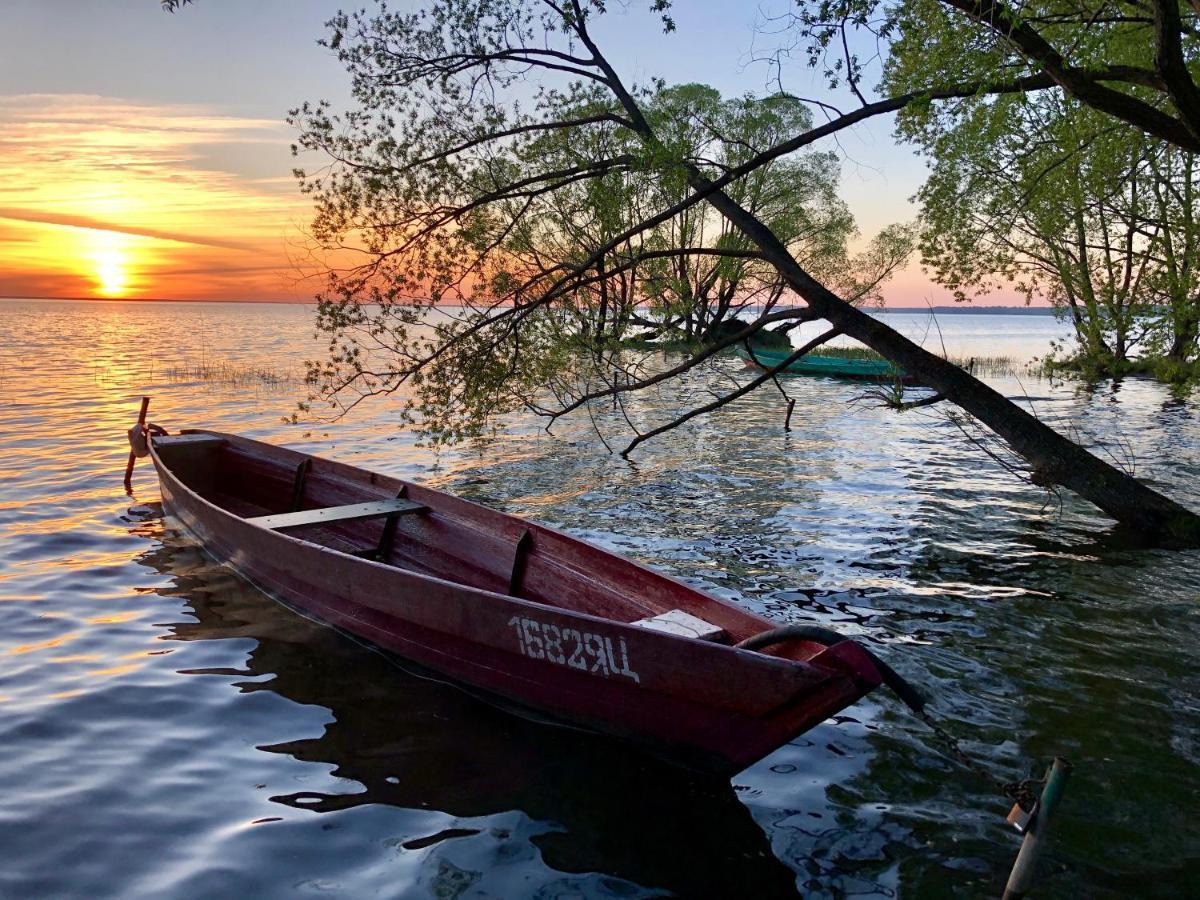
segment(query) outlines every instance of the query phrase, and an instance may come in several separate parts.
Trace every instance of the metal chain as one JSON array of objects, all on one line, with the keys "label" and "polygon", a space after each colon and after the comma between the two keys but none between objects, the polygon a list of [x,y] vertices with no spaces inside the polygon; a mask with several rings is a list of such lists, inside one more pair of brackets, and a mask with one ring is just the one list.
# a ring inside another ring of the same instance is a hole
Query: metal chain
[{"label": "metal chain", "polygon": [[921,710],[917,714],[925,723],[948,747],[952,755],[966,768],[990,784],[1002,795],[1011,799],[1027,812],[1032,811],[1037,801],[1039,793],[1034,788],[1045,783],[1045,778],[1031,778],[1013,781],[1005,781],[989,771],[962,749],[959,741],[925,711]]},{"label": "metal chain", "polygon": [[[1000,794],[1014,800],[1025,813],[1032,813],[1038,801],[1039,794],[1034,787],[1044,784],[1046,780],[1032,778],[1006,782],[986,769],[962,748],[958,739],[933,719],[926,710],[927,701],[923,694],[911,685],[897,672],[867,649],[868,656],[878,671],[881,679],[914,714],[918,716],[946,745],[954,757],[965,767],[997,790]],[[844,638],[825,629],[802,626],[790,626],[756,636],[738,645],[744,647],[759,639],[780,637],[782,632],[831,645],[837,643]],[[802,635],[795,635],[796,628],[802,631]]]}]

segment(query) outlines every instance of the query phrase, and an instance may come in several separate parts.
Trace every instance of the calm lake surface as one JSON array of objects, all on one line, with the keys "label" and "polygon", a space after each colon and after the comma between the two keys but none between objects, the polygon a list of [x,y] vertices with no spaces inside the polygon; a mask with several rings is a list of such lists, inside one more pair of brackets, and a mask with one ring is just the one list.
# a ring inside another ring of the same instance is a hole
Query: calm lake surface
[{"label": "calm lake surface", "polygon": [[[815,622],[857,636],[935,698],[931,709],[1004,779],[1021,776],[1061,752],[1077,765],[1046,864],[1041,897],[1197,896],[1200,868],[1200,553],[1138,549],[1075,498],[1054,499],[1013,478],[968,444],[938,409],[899,415],[850,402],[862,389],[817,379],[788,379],[797,406],[787,434],[779,395],[760,391],[724,413],[644,445],[631,464],[613,456],[578,422],[543,435],[538,422],[517,418],[489,445],[435,455],[395,428],[396,406],[381,401],[334,425],[283,423],[303,390],[298,384],[222,383],[172,369],[229,364],[299,374],[303,357],[315,355],[308,308],[264,305],[0,302],[0,897],[98,896],[777,897],[999,896],[1019,840],[1002,822],[1008,803],[948,757],[927,728],[882,690],[727,782],[697,777],[608,740],[512,716],[390,660],[273,602],[212,561],[162,513],[152,466],[140,464],[130,498],[121,486],[128,428],[142,393],[153,394],[151,418],[173,430],[196,425],[234,431],[436,485],[579,535],[663,569],[780,621]],[[1023,376],[991,379],[1005,394],[1026,397],[1038,414],[1122,460],[1176,498],[1200,509],[1200,407],[1142,380],[1083,389]],[[1039,356],[1063,329],[1048,316],[940,316],[940,336],[925,316],[890,315],[906,332],[958,355]],[[686,398],[668,393],[640,401],[632,413],[647,426],[667,420]]]}]

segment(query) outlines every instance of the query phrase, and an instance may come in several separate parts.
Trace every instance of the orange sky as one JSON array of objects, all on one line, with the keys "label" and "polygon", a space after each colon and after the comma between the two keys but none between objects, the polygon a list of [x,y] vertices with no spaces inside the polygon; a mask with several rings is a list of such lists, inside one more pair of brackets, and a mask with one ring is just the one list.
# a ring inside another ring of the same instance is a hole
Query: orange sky
[{"label": "orange sky", "polygon": [[[0,95],[0,296],[218,300],[310,301],[317,286],[304,278],[306,255],[303,229],[310,215],[310,201],[300,195],[290,173],[292,162],[288,149],[292,136],[284,122],[222,114],[200,105],[168,105],[75,94]],[[911,306],[953,302],[913,263],[888,284],[888,306]],[[1013,297],[992,295],[986,303],[1014,303]],[[865,237],[874,223],[863,222]]]},{"label": "orange sky", "polygon": [[[310,299],[313,287],[299,280],[298,261],[303,255],[302,227],[309,215],[309,202],[297,193],[286,150],[292,137],[283,122],[216,114],[198,106],[170,106],[125,102],[105,97],[59,94],[0,96],[0,295],[21,296],[292,300]],[[223,170],[213,160],[229,155],[269,157],[281,175],[260,177]]]},{"label": "orange sky", "polygon": [[[75,5],[68,16],[55,4],[27,0],[6,11],[0,50],[5,76],[0,95],[0,296],[156,299],[310,301],[320,285],[306,279],[305,227],[311,216],[310,201],[296,190],[289,147],[296,136],[284,122],[285,110],[304,101],[328,96],[338,108],[348,102],[346,74],[330,53],[314,43],[339,0],[206,0],[175,16],[163,13],[157,0]],[[612,17],[610,41],[620,67],[631,77],[655,72],[674,82],[705,80],[729,95],[763,88],[759,70],[741,65],[752,33],[731,39],[728,26],[741,6],[732,0],[714,0],[679,15],[680,35],[665,40],[659,28],[632,28],[619,15]],[[891,121],[879,118],[838,136],[844,169],[840,189],[860,225],[864,242],[886,224],[909,220],[918,212],[911,199],[925,173],[923,162],[891,139]],[[953,303],[913,261],[884,291],[891,307]],[[1008,291],[977,298],[977,306],[1020,302]],[[816,77],[801,65],[791,77]],[[804,95],[821,88],[800,83]]]}]

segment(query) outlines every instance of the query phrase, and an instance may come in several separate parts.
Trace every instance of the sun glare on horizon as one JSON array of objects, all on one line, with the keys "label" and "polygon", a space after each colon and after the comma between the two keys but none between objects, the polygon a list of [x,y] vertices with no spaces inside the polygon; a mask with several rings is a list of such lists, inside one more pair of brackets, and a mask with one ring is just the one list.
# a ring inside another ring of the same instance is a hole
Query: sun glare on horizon
[{"label": "sun glare on horizon", "polygon": [[99,295],[110,298],[119,298],[128,292],[131,280],[132,255],[131,250],[134,239],[122,233],[109,231],[93,231],[91,235],[92,248],[85,258],[92,265],[90,274],[96,285],[96,290]]}]

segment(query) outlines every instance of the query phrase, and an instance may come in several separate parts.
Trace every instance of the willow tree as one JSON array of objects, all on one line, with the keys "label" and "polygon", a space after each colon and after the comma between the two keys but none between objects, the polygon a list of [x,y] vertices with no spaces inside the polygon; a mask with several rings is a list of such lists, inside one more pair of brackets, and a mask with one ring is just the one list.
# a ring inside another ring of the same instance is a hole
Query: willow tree
[{"label": "willow tree", "polygon": [[[1051,87],[1078,102],[1144,134],[1192,153],[1200,152],[1200,90],[1196,57],[1200,51],[1200,4],[1195,0],[1029,0],[1018,3],[1002,0],[800,0],[787,15],[791,28],[777,29],[795,38],[794,45],[805,50],[812,65],[822,65],[831,83],[844,84],[867,107],[863,86],[866,62],[878,58],[878,47],[886,45],[882,90],[891,97],[942,85],[974,83],[980,90],[965,97],[968,104],[990,93],[1003,80],[1024,79],[1025,88]],[[868,39],[872,52],[864,59],[854,52],[855,36]],[[941,107],[940,114],[955,115],[955,106]]]},{"label": "willow tree", "polygon": [[958,299],[969,299],[967,292],[1014,286],[1028,298],[1050,299],[1074,324],[1077,346],[1072,364],[1103,374],[1127,371],[1131,354],[1173,353],[1181,363],[1194,343],[1187,328],[1196,315],[1200,242],[1189,198],[1195,194],[1193,155],[1125,128],[1068,98],[1045,93],[1037,98],[1009,97],[976,106],[945,129],[901,120],[902,131],[910,131],[933,161],[931,175],[919,193],[924,209],[922,245],[924,260]]},{"label": "willow tree", "polygon": [[[656,260],[648,266],[647,311],[655,320],[643,322],[662,334],[708,343],[722,335],[738,314],[752,307],[775,306],[786,287],[775,269],[756,255],[748,238],[705,204],[689,207],[653,230],[659,247],[706,246],[722,251],[719,255],[679,255]],[[847,241],[854,231],[852,215],[837,193],[840,164],[836,153],[809,151],[769,162],[728,188],[735,200],[765,222],[797,258],[816,271],[832,273],[847,269]],[[709,160],[714,167],[727,171],[792,134],[812,128],[812,114],[802,102],[789,96],[724,99],[713,89],[695,84],[656,90],[645,106],[646,118],[674,156]],[[672,177],[646,180],[656,209],[670,208],[685,201],[691,190],[681,172]],[[626,130],[628,140],[641,144],[635,132]]]},{"label": "willow tree", "polygon": [[[316,205],[314,234],[329,245],[357,247],[363,264],[334,274],[319,306],[319,324],[330,336],[331,356],[310,374],[319,393],[336,404],[407,387],[413,394],[408,416],[438,437],[461,437],[494,412],[522,404],[553,418],[602,400],[617,400],[687,372],[769,324],[825,320],[829,329],[792,354],[793,359],[840,333],[857,339],[906,369],[933,392],[927,401],[953,403],[988,427],[1025,460],[1035,483],[1072,489],[1121,521],[1163,539],[1200,541],[1200,517],[1066,439],[958,367],[920,347],[838,295],[803,266],[765,222],[737,201],[730,187],[770,163],[860,120],[905,106],[1047,87],[1056,83],[1046,73],[970,82],[939,82],[870,103],[766,148],[750,147],[743,162],[728,167],[674,145],[647,111],[655,90],[624,81],[593,38],[590,25],[604,10],[602,3],[525,0],[433,0],[416,13],[339,14],[331,21],[329,43],[351,74],[357,108],[341,117],[319,103],[295,112],[302,148],[325,153],[328,165],[300,177]],[[581,312],[580,293],[586,286],[655,257],[701,254],[752,257],[769,264],[803,305],[768,305],[744,328],[660,368],[625,365],[615,353],[594,367],[595,353],[579,353],[580,328],[565,326]],[[572,259],[514,258],[506,246],[512,235],[535,224],[544,204],[558,192],[616,173],[686,186],[681,199]],[[706,202],[750,242],[744,251],[694,247],[638,248],[630,257],[613,254],[633,236],[657,227]],[[566,165],[546,163],[529,150],[540,136],[551,132],[585,136],[604,129],[630,137]],[[676,418],[635,436],[630,445],[739,397],[768,382],[779,366]],[[468,306],[469,314],[448,319],[431,318],[431,306],[451,298]],[[667,31],[672,27],[664,0],[657,1]]]},{"label": "willow tree", "polygon": [[[652,155],[637,133],[624,125],[611,99],[584,82],[538,95],[544,123],[511,125],[502,139],[492,139],[501,107],[483,112],[485,123],[472,123],[463,109],[444,109],[427,122],[439,150],[420,142],[416,128],[395,139],[390,112],[380,119],[367,144],[320,104],[296,111],[303,147],[327,153],[335,165],[303,178],[303,187],[316,197],[315,234],[326,247],[344,249],[357,239],[366,262],[334,273],[318,322],[331,336],[331,360],[315,364],[309,376],[328,401],[350,405],[410,382],[418,387],[405,413],[436,444],[480,434],[494,414],[522,406],[552,418],[591,402],[595,391],[645,383],[661,356],[629,349],[623,339],[636,336],[691,350],[698,366],[735,340],[753,342],[759,332],[735,315],[751,308],[787,328],[813,318],[787,308],[786,282],[747,237],[711,208],[691,201],[686,172],[669,160],[693,158],[728,172],[813,120],[798,99],[781,96],[725,100],[705,85],[651,86],[638,92],[642,110],[661,141]],[[834,153],[806,151],[764,163],[730,186],[730,196],[765,222],[791,255],[845,287],[853,303],[867,302],[912,252],[911,229],[887,227],[858,255],[846,252],[854,221],[837,194],[838,158]]]},{"label": "willow tree", "polygon": [[[692,206],[654,227],[635,228],[644,217],[683,201],[689,190],[683,178],[650,177],[636,167],[619,166],[590,178],[561,186],[520,212],[522,221],[503,242],[504,253],[532,258],[577,262],[625,231],[631,233],[606,255],[610,271],[579,288],[580,309],[595,320],[578,325],[598,340],[619,341],[636,325],[640,335],[668,342],[709,342],[722,334],[745,309],[777,304],[785,288],[776,270],[756,255],[748,239],[706,205]],[[737,200],[764,220],[796,256],[818,271],[875,285],[891,271],[847,254],[847,241],[854,232],[853,218],[837,193],[839,159],[835,153],[810,151],[770,162],[730,187]],[[709,159],[722,169],[738,165],[748,155],[812,125],[811,112],[797,99],[784,96],[724,99],[711,87],[694,84],[654,88],[645,101],[646,116],[676,155]],[[552,170],[563,170],[602,154],[631,157],[642,151],[635,134],[611,122],[597,122],[587,129],[550,130],[531,139],[521,158]],[[557,113],[570,120],[583,119],[604,105],[588,94]],[[692,253],[674,253],[677,248],[690,248]]]},{"label": "willow tree", "polygon": [[[952,160],[923,192],[945,228],[926,232],[925,250],[951,287],[978,287],[992,274],[1021,276],[1019,286],[1036,285],[1069,310],[1085,354],[1103,360],[1123,357],[1122,338],[1138,340],[1169,363],[1169,374],[1186,373],[1180,366],[1196,353],[1198,296],[1195,264],[1195,154],[1200,151],[1200,7],[1198,0],[1028,0],[1020,3],[992,0],[799,0],[787,18],[780,58],[799,46],[813,66],[823,66],[831,85],[846,87],[867,111],[887,103],[868,103],[863,90],[869,62],[881,58],[877,51],[861,59],[854,49],[864,37],[873,49],[883,45],[880,90],[898,105],[901,135],[920,141],[937,161],[944,153]],[[952,188],[947,170],[970,155],[978,192]],[[1009,194],[1009,226],[998,213],[1014,180],[1014,163],[1026,178],[1025,190]],[[966,82],[978,89],[938,103],[937,87]],[[1037,119],[1049,108],[1073,109],[1068,121],[1055,116],[1058,133]],[[1063,187],[1058,215],[1075,219],[1066,227],[1055,219],[1048,181]],[[1107,180],[1114,200],[1106,210],[1097,176]],[[1140,334],[1154,309],[1167,312],[1148,333]],[[995,89],[1006,80],[1020,81],[1024,89],[1015,93]],[[1043,88],[1054,88],[1050,101],[1031,99]],[[1058,157],[1038,176],[1034,170],[1049,157]],[[1075,174],[1044,177],[1061,166]],[[1073,250],[1061,238],[1071,232]]]},{"label": "willow tree", "polygon": [[1153,204],[1159,221],[1168,224],[1158,232],[1159,257],[1162,261],[1156,284],[1164,321],[1152,338],[1159,341],[1154,348],[1170,366],[1177,367],[1190,362],[1194,363],[1200,355],[1200,201],[1200,161],[1195,156],[1166,144],[1147,155],[1145,163],[1150,173]]}]

